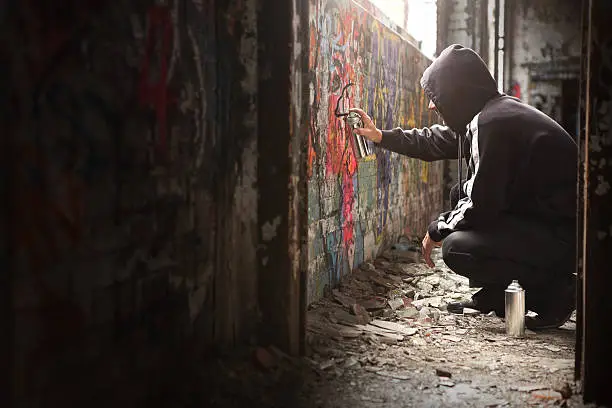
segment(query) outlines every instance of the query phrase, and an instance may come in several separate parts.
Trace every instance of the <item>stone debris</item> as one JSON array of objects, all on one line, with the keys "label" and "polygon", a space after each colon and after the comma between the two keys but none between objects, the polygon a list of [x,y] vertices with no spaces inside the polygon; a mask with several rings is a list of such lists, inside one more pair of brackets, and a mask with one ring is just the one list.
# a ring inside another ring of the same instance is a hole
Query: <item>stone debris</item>
[{"label": "stone debris", "polygon": [[529,384],[527,385],[515,385],[510,387],[510,391],[511,390],[522,392],[530,392],[538,390],[549,388],[545,385],[541,384]]},{"label": "stone debris", "polygon": [[562,400],[563,398],[562,394],[556,391],[552,390],[536,390],[538,391],[533,391],[531,395],[536,399],[540,400],[549,401],[553,401]]},{"label": "stone debris", "polygon": [[455,382],[445,377],[441,377],[438,383],[440,386],[453,387],[455,386]]},{"label": "stone debris", "polygon": [[397,323],[387,321],[379,320],[375,320],[370,323],[374,326],[386,329],[392,332],[397,332],[408,336],[412,336],[418,332],[418,329],[414,328],[407,327]]},{"label": "stone debris", "polygon": [[438,377],[444,377],[451,378],[452,376],[451,372],[444,369],[436,368],[435,372]]},{"label": "stone debris", "polygon": [[[505,336],[503,319],[491,314],[482,314],[476,310],[465,308],[462,315],[450,314],[445,308],[449,303],[469,300],[477,288],[470,288],[468,280],[453,273],[442,262],[439,249],[432,256],[436,266],[433,270],[421,263],[418,254],[405,244],[384,252],[380,258],[363,264],[350,275],[343,278],[337,288],[328,292],[329,296],[310,306],[307,317],[306,347],[310,365],[325,383],[338,384],[336,389],[354,389],[358,392],[347,407],[361,407],[364,402],[385,401],[385,406],[403,406],[393,404],[386,389],[392,389],[395,383],[407,384],[413,391],[411,395],[422,395],[433,398],[437,395],[445,401],[435,406],[463,406],[459,402],[472,401],[468,406],[522,406],[549,401],[568,401],[573,394],[567,382],[573,371],[573,337],[556,340],[552,334],[530,332],[523,340]],[[401,401],[405,392],[401,391],[395,398]]]}]

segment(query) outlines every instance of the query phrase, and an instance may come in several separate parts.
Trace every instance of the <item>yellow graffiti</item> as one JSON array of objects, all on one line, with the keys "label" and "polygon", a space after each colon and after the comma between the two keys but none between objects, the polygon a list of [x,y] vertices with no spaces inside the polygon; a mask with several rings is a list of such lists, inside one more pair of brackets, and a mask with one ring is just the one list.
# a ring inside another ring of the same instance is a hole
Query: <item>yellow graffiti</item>
[{"label": "yellow graffiti", "polygon": [[422,118],[424,111],[425,97],[425,93],[423,89],[421,89],[421,94],[419,110],[419,119],[422,120]]},{"label": "yellow graffiti", "polygon": [[416,125],[415,114],[415,110],[414,101],[411,97],[410,106],[410,115],[408,121],[408,127],[410,128],[414,128]]},{"label": "yellow graffiti", "polygon": [[376,160],[376,155],[377,154],[373,153],[369,155],[365,157],[364,157],[362,161],[364,162],[368,162]]},{"label": "yellow graffiti", "polygon": [[384,234],[382,233],[380,234],[375,234],[375,243],[376,245],[380,245],[382,242],[383,236]]},{"label": "yellow graffiti", "polygon": [[421,162],[421,173],[420,177],[422,182],[426,183],[428,182],[429,166],[430,164],[427,162]]}]

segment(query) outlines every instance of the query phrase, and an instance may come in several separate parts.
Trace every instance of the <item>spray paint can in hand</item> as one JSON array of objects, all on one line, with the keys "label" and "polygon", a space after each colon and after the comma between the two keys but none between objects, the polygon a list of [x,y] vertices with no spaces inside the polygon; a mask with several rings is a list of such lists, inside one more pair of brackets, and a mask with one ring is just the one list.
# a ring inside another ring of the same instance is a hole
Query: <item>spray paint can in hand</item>
[{"label": "spray paint can in hand", "polygon": [[505,291],[505,323],[507,336],[520,337],[524,336],[525,330],[525,292],[517,280],[513,280],[512,282]]},{"label": "spray paint can in hand", "polygon": [[347,123],[354,129],[363,127],[361,116],[355,112],[351,112],[347,115],[346,119]]},{"label": "spray paint can in hand", "polygon": [[[372,153],[368,144],[360,135],[354,134],[355,139],[355,143],[358,151],[356,152],[359,157],[364,157]],[[347,124],[353,129],[359,128],[363,128],[363,123],[362,119],[360,115],[354,112],[351,112],[347,115],[346,120]]]}]

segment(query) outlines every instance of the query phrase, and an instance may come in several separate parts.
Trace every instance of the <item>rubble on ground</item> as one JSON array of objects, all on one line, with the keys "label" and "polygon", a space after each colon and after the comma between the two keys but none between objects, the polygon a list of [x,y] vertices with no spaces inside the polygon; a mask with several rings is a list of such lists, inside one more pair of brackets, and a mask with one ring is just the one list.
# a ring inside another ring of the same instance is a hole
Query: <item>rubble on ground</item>
[{"label": "rubble on ground", "polygon": [[[535,333],[528,330],[523,340],[505,336],[503,321],[493,313],[485,315],[467,308],[462,315],[450,314],[445,310],[448,303],[468,300],[477,289],[469,287],[468,279],[455,274],[443,264],[439,250],[434,251],[433,257],[436,267],[428,268],[420,259],[420,254],[411,247],[388,250],[375,261],[364,263],[350,275],[345,277],[329,296],[310,306],[307,315],[307,361],[320,378],[319,389],[313,386],[311,392],[321,397],[311,406],[328,407],[365,407],[372,403],[381,403],[385,406],[470,406],[534,406],[550,404],[578,407],[576,398],[572,399],[572,385],[575,323],[570,322],[560,329]],[[342,403],[324,398],[326,393],[341,399]]]},{"label": "rubble on ground", "polygon": [[[451,272],[442,262],[438,249],[433,254],[436,267],[431,269],[421,262],[419,253],[404,244],[386,252],[373,262],[364,264],[347,277],[325,298],[309,306],[305,340],[306,356],[302,358],[288,356],[273,346],[253,346],[242,355],[234,355],[233,359],[212,359],[206,375],[186,390],[178,386],[173,388],[179,395],[171,406],[336,408],[399,407],[508,407],[552,406],[581,407],[573,382],[575,320],[558,329],[534,333],[529,330],[523,339],[506,337],[502,318],[465,309],[463,316],[446,312],[447,303],[469,299],[475,289],[469,288],[467,280]],[[197,370],[203,370],[203,365],[197,362]]]}]

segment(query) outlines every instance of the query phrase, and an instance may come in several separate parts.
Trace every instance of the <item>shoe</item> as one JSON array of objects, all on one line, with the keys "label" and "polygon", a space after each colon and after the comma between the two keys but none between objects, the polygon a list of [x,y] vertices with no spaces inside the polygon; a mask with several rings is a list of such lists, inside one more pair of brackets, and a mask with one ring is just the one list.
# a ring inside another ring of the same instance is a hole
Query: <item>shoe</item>
[{"label": "shoe", "polygon": [[455,302],[447,304],[447,311],[450,313],[459,314],[463,314],[465,308],[475,309],[483,313],[488,313],[493,310],[499,318],[505,316],[504,294],[503,290],[497,290],[493,288],[482,288],[472,296],[472,300],[465,302]]},{"label": "shoe", "polygon": [[534,317],[526,316],[525,321],[525,327],[531,330],[540,330],[558,328],[567,322],[575,309],[576,299],[575,295],[576,285],[575,279],[572,275],[569,282],[561,284],[556,288],[552,288],[551,292],[553,296],[544,297],[540,300],[539,305],[535,304],[534,311],[539,314]]},{"label": "shoe", "polygon": [[570,312],[564,315],[556,315],[542,316],[538,315],[533,317],[529,316],[525,316],[525,327],[531,330],[537,330],[554,329],[558,328],[562,326],[570,319],[572,314],[574,310],[572,309]]}]

